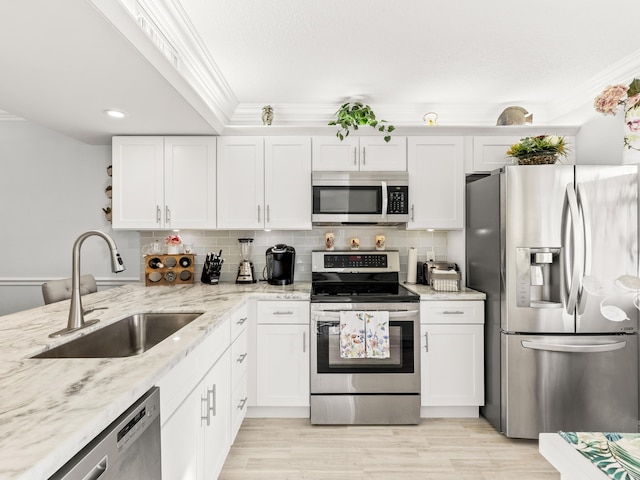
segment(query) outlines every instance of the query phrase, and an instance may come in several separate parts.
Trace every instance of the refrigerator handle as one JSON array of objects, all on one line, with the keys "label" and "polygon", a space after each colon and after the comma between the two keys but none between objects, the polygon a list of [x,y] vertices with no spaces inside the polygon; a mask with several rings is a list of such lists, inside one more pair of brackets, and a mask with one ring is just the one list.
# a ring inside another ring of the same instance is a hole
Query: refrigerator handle
[{"label": "refrigerator handle", "polygon": [[521,343],[523,347],[535,350],[560,352],[573,353],[593,353],[606,352],[618,350],[625,348],[627,342],[623,341],[601,344],[556,344],[531,341],[522,341]]},{"label": "refrigerator handle", "polygon": [[[576,307],[581,277],[581,272],[577,265],[578,253],[578,241],[580,229],[579,212],[577,197],[572,185],[568,184],[566,190],[566,199],[569,209],[569,213],[571,224],[571,236],[573,240],[570,250],[571,262],[569,266],[569,255],[565,254],[565,272],[566,278],[570,278],[570,282],[568,286],[568,294],[565,308],[569,315],[573,315]],[[568,239],[564,238],[563,247],[567,248]],[[566,235],[566,229],[563,229],[564,235]]]},{"label": "refrigerator handle", "polygon": [[591,265],[592,253],[590,213],[587,198],[582,184],[578,183],[577,186],[577,199],[583,223],[584,243],[584,259],[583,276],[591,275]]}]

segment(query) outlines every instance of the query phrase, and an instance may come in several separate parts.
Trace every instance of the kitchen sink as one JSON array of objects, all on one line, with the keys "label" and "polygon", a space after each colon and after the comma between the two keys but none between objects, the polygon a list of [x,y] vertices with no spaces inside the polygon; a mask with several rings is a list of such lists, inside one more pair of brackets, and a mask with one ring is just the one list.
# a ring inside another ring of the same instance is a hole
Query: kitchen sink
[{"label": "kitchen sink", "polygon": [[134,314],[98,330],[43,352],[30,358],[102,358],[125,357],[138,355],[148,350],[197,318],[202,315],[202,312],[175,313],[161,312],[147,312]]}]

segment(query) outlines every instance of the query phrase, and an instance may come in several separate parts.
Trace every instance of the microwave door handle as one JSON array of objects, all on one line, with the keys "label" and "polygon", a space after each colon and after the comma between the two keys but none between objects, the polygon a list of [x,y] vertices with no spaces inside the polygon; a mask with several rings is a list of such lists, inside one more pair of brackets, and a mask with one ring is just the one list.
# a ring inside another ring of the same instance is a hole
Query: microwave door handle
[{"label": "microwave door handle", "polygon": [[382,216],[381,221],[386,221],[387,217],[388,205],[388,195],[387,184],[385,181],[381,181],[382,195]]}]

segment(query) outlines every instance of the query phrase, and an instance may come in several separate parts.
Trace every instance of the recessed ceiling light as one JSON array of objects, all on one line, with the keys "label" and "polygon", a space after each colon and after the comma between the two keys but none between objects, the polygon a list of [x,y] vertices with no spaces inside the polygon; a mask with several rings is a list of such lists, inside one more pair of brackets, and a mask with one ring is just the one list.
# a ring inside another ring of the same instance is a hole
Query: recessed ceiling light
[{"label": "recessed ceiling light", "polygon": [[119,110],[110,109],[108,109],[103,112],[108,116],[109,116],[113,118],[123,118],[127,116],[128,115],[124,112]]}]

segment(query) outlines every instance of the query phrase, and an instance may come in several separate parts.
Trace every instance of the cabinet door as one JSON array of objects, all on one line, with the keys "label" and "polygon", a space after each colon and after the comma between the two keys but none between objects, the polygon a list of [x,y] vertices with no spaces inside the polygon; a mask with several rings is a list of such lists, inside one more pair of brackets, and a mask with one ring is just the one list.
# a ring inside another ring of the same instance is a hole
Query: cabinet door
[{"label": "cabinet door", "polygon": [[212,229],[216,227],[216,137],[203,137],[165,137],[165,228],[173,228]]},{"label": "cabinet door", "polygon": [[407,171],[407,140],[405,136],[393,137],[389,142],[385,142],[382,136],[374,137],[360,137],[360,171]]},{"label": "cabinet door", "polygon": [[491,136],[483,137],[475,136],[473,139],[473,168],[474,172],[489,172],[507,165],[517,164],[516,159],[505,155],[512,144],[519,142],[521,136]]},{"label": "cabinet door", "polygon": [[132,136],[130,137],[113,137],[112,146],[112,179],[113,183],[112,200],[112,224],[114,229],[153,229],[164,228],[164,143],[162,137],[146,136]]},{"label": "cabinet door", "polygon": [[304,325],[257,325],[257,406],[309,406],[309,327],[308,323]]},{"label": "cabinet door", "polygon": [[484,373],[483,363],[484,353],[483,332],[484,328],[482,324],[470,325],[455,325],[439,324],[427,325],[421,324],[421,406],[476,406],[484,404]]},{"label": "cabinet door", "polygon": [[266,137],[265,145],[265,228],[278,229],[311,229],[311,199],[312,195],[311,186],[311,139],[307,137]]},{"label": "cabinet door", "polygon": [[359,171],[359,141],[357,137],[348,137],[341,141],[337,136],[316,136],[312,138],[312,167],[314,171]]},{"label": "cabinet door", "polygon": [[264,228],[264,155],[263,139],[259,137],[220,137],[218,141],[217,155],[218,173],[217,186],[218,228],[225,229],[259,229]]},{"label": "cabinet door", "polygon": [[[227,350],[205,377],[203,393],[204,405],[204,415],[208,420],[202,420],[203,442],[202,446],[203,458],[203,479],[214,479],[219,476],[230,448],[231,440],[230,430],[231,426],[231,413],[230,404],[231,400],[230,357],[231,353]],[[185,478],[183,477],[166,477],[170,478]]]},{"label": "cabinet door", "polygon": [[408,137],[408,162],[410,206],[410,220],[407,229],[460,229],[464,227],[463,215],[464,209],[464,173],[463,142],[462,137],[455,137],[436,136],[432,137]]},{"label": "cabinet door", "polygon": [[162,477],[168,479],[196,479],[201,478],[201,464],[202,456],[200,452],[201,422],[202,403],[201,398],[202,385],[200,384],[188,394],[184,400],[162,426],[161,435],[162,455],[161,459],[162,467]]}]

